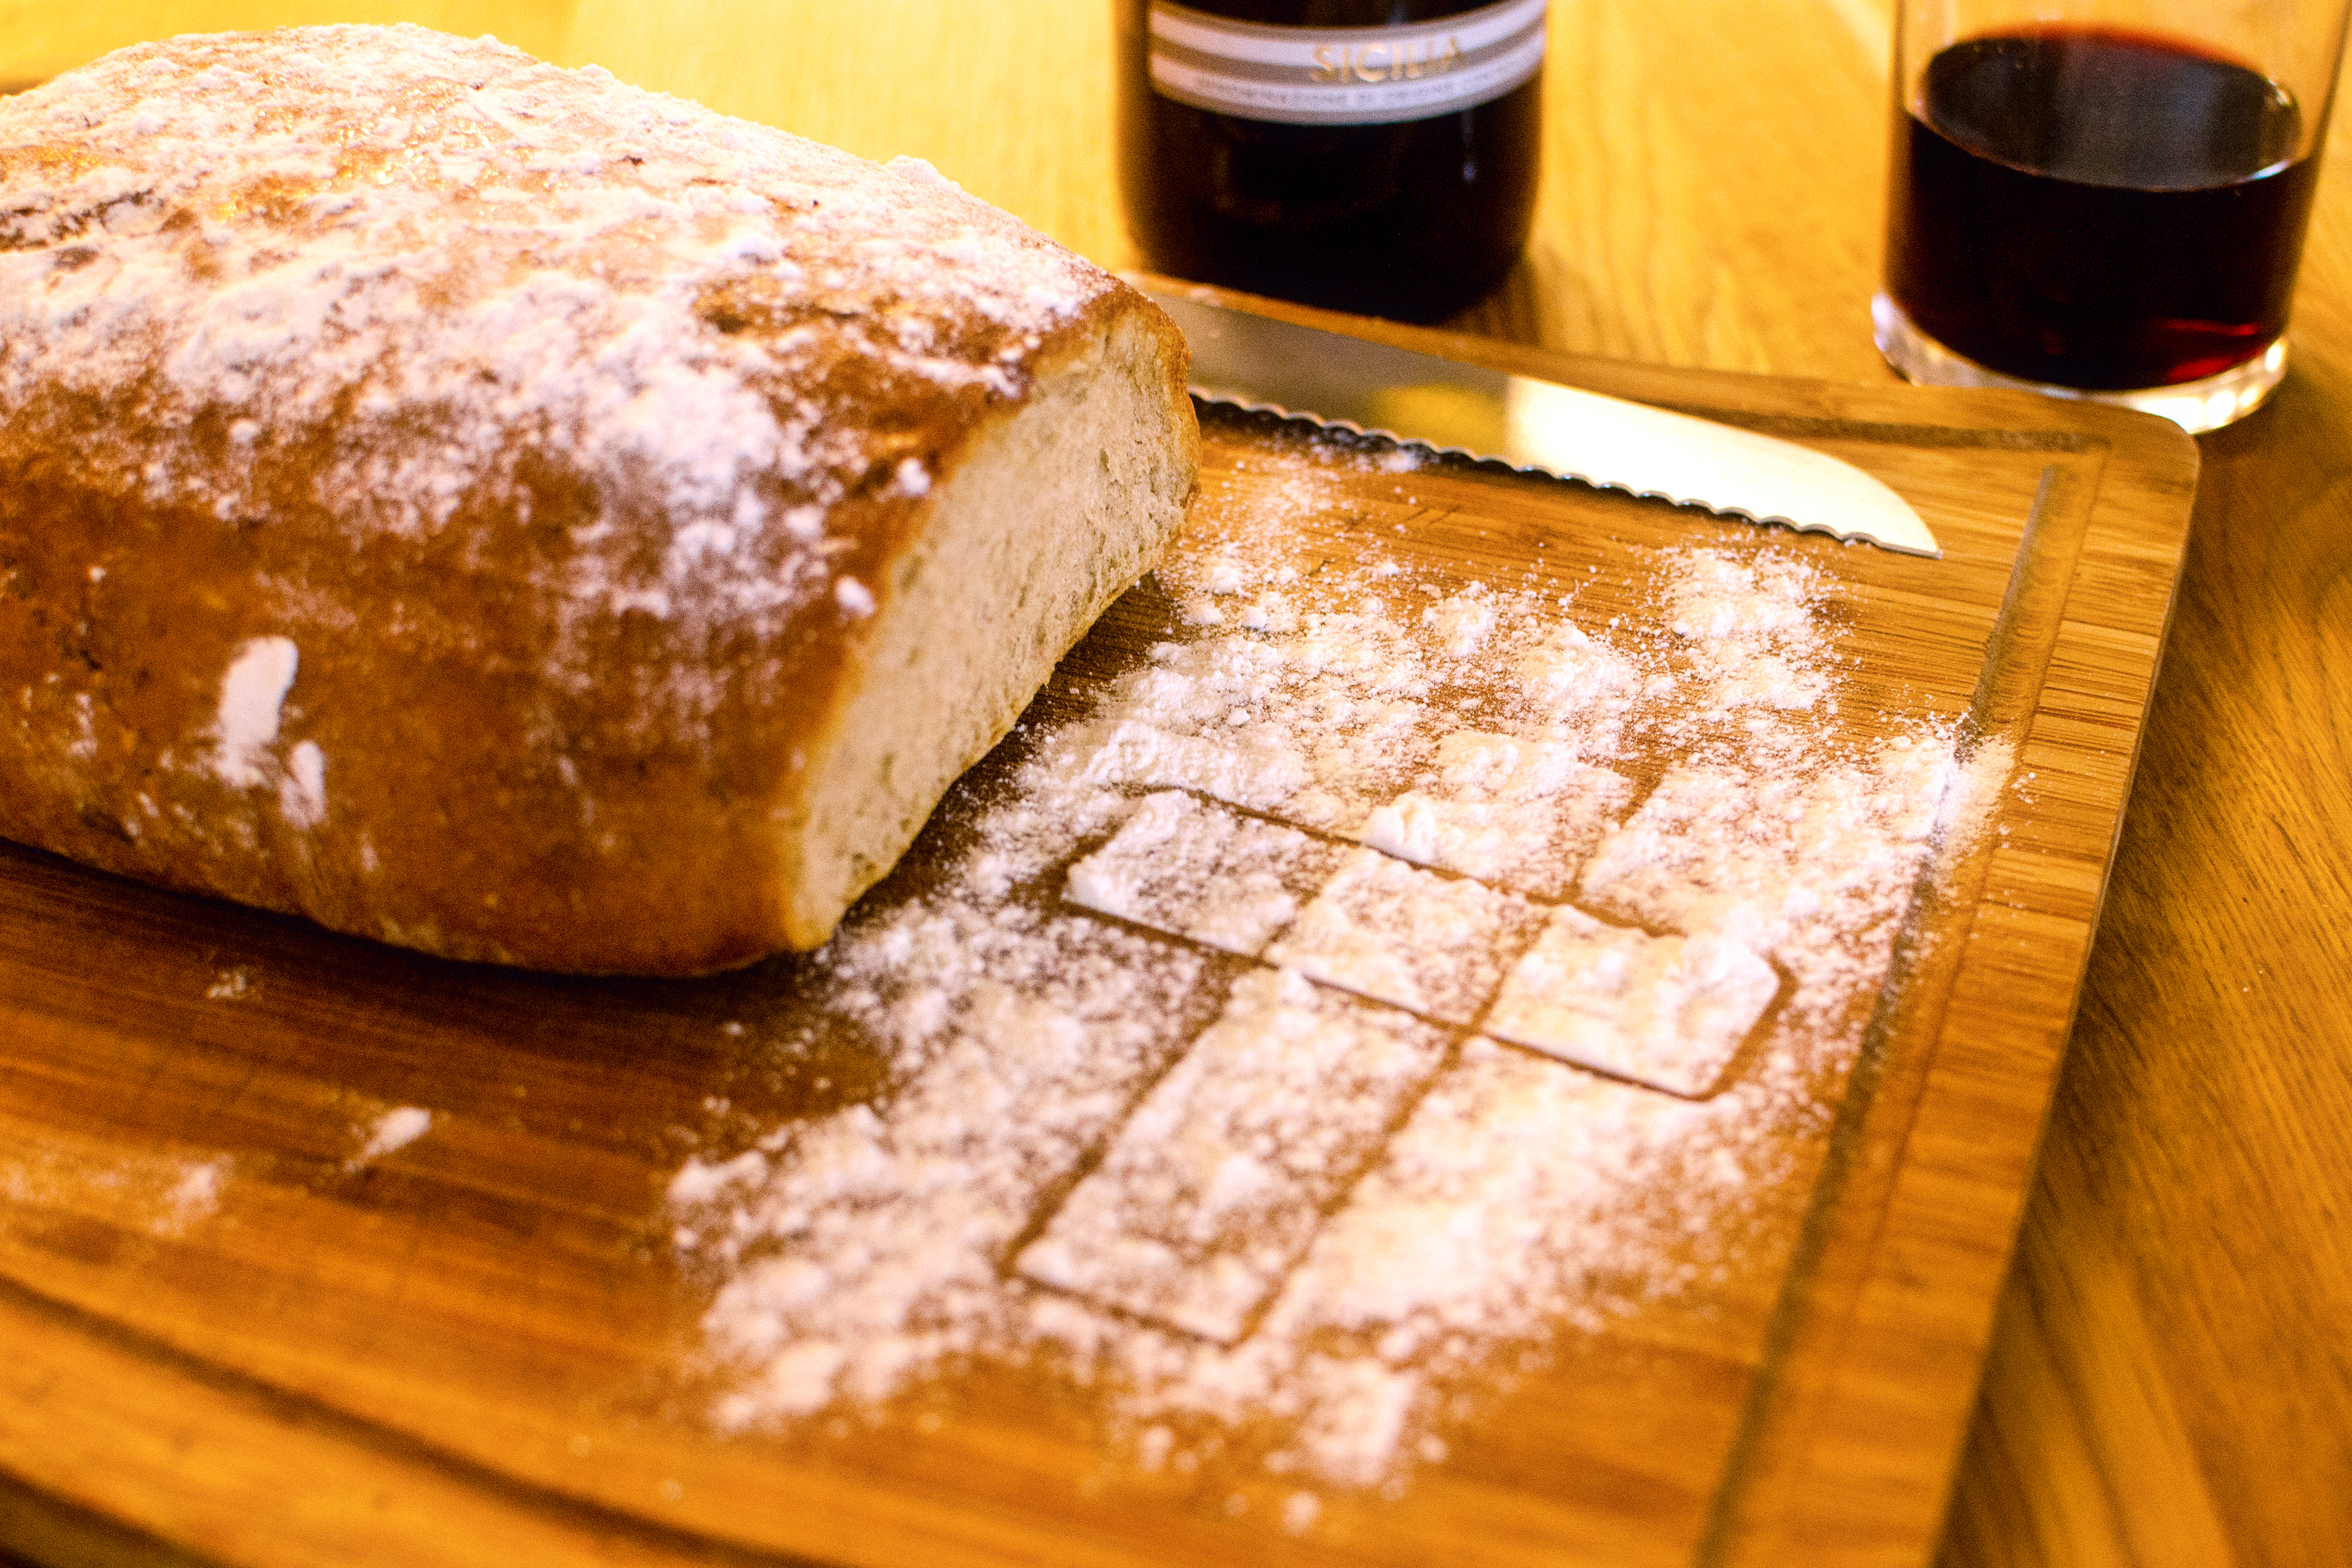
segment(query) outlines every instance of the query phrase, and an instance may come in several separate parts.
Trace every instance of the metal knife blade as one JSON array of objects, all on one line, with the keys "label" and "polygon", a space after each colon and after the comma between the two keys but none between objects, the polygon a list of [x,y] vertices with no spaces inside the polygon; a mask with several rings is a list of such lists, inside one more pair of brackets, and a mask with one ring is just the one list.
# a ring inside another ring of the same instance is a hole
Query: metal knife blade
[{"label": "metal knife blade", "polygon": [[1697,505],[1722,516],[1869,542],[1887,550],[1939,558],[1940,547],[1917,513],[1885,484],[1850,464],[1790,442],[1528,376],[1508,374],[1248,312],[1172,290],[1143,289],[1185,332],[1193,355],[1192,392],[1205,399],[1296,416],[1680,504]]}]

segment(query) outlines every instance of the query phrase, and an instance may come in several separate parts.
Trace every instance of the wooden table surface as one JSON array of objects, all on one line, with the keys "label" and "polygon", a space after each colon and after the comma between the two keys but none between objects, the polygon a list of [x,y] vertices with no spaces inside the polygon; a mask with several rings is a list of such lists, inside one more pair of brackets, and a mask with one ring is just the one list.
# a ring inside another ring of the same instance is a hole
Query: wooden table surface
[{"label": "wooden table surface", "polygon": [[[2307,1563],[2352,1559],[2352,146],[2329,151],[2294,312],[2294,365],[2272,407],[2210,437],[2185,579],[2075,1031],[1946,1531],[1947,1563]],[[1865,318],[1879,263],[1890,23],[1885,0],[1554,0],[1542,196],[1527,262],[1463,327],[1553,348],[1664,363],[1886,382]],[[632,5],[611,0],[382,5],[297,0],[118,0],[107,6],[0,3],[0,82],[37,79],[131,39],[197,28],[399,16],[509,41],[874,155],[911,153],[1108,266],[1138,263],[1117,207],[1109,134],[1109,0],[808,0]]]}]

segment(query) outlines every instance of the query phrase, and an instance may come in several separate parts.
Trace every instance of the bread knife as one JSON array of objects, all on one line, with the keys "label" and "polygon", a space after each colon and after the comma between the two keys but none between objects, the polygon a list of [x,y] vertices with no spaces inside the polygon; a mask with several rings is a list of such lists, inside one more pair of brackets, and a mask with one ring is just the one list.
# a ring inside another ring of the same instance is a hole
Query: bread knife
[{"label": "bread knife", "polygon": [[1202,399],[1318,423],[1705,510],[1723,517],[1817,531],[1906,553],[1939,558],[1941,548],[1915,510],[1886,485],[1847,462],[1796,444],[1701,418],[1254,313],[1175,289],[1142,288],[1182,329],[1192,353],[1192,393]]}]

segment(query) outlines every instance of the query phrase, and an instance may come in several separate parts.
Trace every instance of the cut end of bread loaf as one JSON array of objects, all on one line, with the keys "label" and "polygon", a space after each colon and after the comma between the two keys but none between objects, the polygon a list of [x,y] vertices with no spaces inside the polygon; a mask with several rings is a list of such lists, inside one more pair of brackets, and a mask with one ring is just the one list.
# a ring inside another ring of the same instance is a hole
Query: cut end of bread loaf
[{"label": "cut end of bread loaf", "polygon": [[325,925],[455,957],[573,971],[694,973],[817,942],[905,850],[949,784],[1005,732],[1061,655],[1171,537],[1198,454],[1181,335],[1141,295],[908,159],[883,165],[504,47],[408,27],[331,27],[142,44],[0,103],[0,833],[132,876],[309,916]]},{"label": "cut end of bread loaf", "polygon": [[791,945],[805,949],[824,942],[852,901],[896,864],[950,783],[1003,737],[1063,656],[1118,595],[1141,577],[1180,524],[1197,464],[1197,429],[1165,418],[1171,396],[1184,398],[1185,361],[1148,318],[1126,314],[1067,353],[1015,416],[979,435],[953,472],[932,487],[929,514],[878,584],[873,632],[845,682],[828,738],[780,823],[787,846],[785,929]]}]

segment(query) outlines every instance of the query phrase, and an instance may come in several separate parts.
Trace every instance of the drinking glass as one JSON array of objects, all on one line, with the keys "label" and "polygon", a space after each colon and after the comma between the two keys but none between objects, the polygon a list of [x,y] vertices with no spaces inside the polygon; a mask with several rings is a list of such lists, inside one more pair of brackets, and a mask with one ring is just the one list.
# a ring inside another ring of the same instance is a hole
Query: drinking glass
[{"label": "drinking glass", "polygon": [[2287,319],[2346,25],[2347,0],[1899,0],[1895,59],[1895,108],[1884,288],[1872,305],[1879,349],[1907,379],[1935,384],[2012,386],[2147,409],[2197,432],[2228,424],[2258,407],[2285,372]]}]

